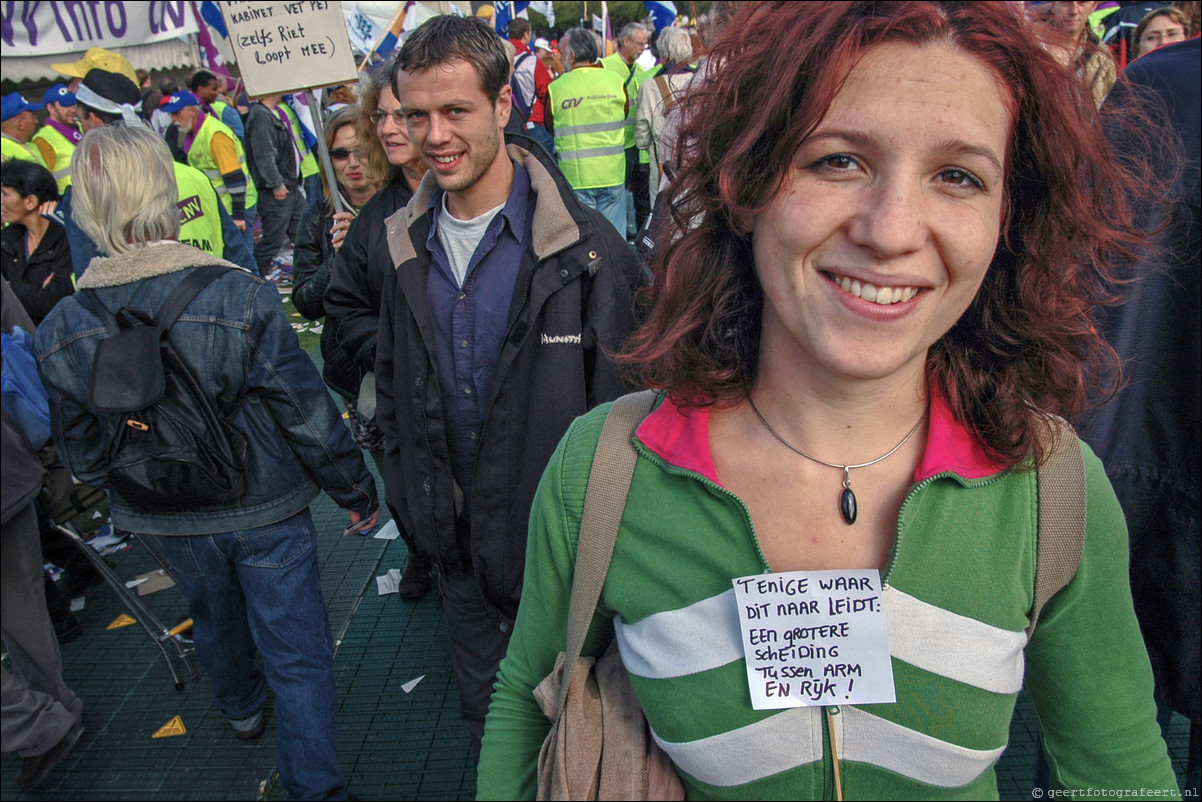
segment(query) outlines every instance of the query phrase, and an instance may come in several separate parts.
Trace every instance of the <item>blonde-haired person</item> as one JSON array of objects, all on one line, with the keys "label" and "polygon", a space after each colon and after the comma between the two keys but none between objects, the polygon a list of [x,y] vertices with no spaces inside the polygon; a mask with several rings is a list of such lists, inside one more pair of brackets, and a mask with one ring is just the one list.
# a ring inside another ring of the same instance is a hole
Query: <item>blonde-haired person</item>
[{"label": "blonde-haired person", "polygon": [[[49,398],[52,436],[71,473],[91,485],[110,486],[105,422],[90,403],[91,367],[106,325],[80,301],[85,293],[112,313],[135,306],[157,316],[168,297],[199,267],[230,267],[200,290],[171,328],[168,340],[215,408],[246,439],[245,493],[236,500],[171,511],[132,504],[109,486],[113,524],[125,530],[155,535],[190,606],[197,655],[211,681],[217,707],[242,742],[264,733],[267,686],[275,693],[275,761],[290,798],[346,799],[346,788],[335,757],[336,703],[331,635],[319,580],[310,503],[322,489],[348,511],[352,524],[374,525],[379,511],[374,483],[311,359],[301,350],[273,284],[178,240],[179,220],[174,172],[166,142],[140,123],[99,126],[85,135],[72,157],[74,214],[81,229],[110,255],[93,259],[78,283],[78,293],[59,302],[38,328],[34,347]],[[262,654],[262,669],[253,660],[256,650]]]},{"label": "blonde-haired person", "polygon": [[[359,112],[355,127],[359,153],[377,190],[354,221],[334,220],[333,245],[337,249],[324,299],[323,353],[328,339],[330,347],[341,352],[350,364],[336,377],[327,369],[325,379],[345,399],[356,429],[356,440],[378,460],[384,449],[383,435],[374,422],[374,366],[380,306],[385,275],[394,268],[386,238],[385,220],[408,203],[426,170],[418,151],[411,145],[398,102],[389,83],[390,65],[383,65],[361,84]],[[402,599],[411,600],[423,597],[430,587],[430,563],[418,556],[411,536],[397,521],[410,556],[398,590]],[[370,401],[373,409],[359,410],[359,400]]]}]

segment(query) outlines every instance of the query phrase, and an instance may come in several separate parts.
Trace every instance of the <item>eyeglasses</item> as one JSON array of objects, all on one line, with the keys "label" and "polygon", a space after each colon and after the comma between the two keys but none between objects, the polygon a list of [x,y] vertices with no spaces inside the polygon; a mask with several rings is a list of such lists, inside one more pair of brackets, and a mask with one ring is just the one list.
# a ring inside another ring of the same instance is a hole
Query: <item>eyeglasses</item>
[{"label": "eyeglasses", "polygon": [[383,124],[386,119],[391,119],[398,127],[405,127],[405,116],[399,111],[388,112],[378,109],[370,113],[369,118],[375,126],[379,126]]},{"label": "eyeglasses", "polygon": [[1153,31],[1145,32],[1141,38],[1139,43],[1142,51],[1150,45],[1152,50],[1164,45],[1184,40],[1185,36],[1184,28],[1176,27],[1163,31]]},{"label": "eyeglasses", "polygon": [[329,151],[330,159],[339,161],[348,159],[352,155],[353,151],[347,148],[338,148]]}]

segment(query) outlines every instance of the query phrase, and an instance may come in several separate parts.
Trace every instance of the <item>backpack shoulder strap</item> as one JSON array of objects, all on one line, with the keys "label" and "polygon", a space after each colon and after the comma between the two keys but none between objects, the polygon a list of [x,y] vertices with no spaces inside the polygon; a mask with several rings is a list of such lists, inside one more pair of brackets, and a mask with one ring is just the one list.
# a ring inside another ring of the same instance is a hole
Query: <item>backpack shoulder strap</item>
[{"label": "backpack shoulder strap", "polygon": [[86,309],[98,317],[106,327],[110,336],[114,336],[121,331],[114,315],[103,304],[92,289],[84,289],[75,294],[76,300]]},{"label": "backpack shoulder strap", "polygon": [[1073,429],[1062,419],[1054,418],[1052,429],[1053,442],[1044,465],[1037,471],[1038,501],[1038,525],[1035,584],[1031,618],[1027,631],[1028,639],[1033,635],[1042,608],[1057,592],[1069,584],[1075,575],[1082,555],[1086,521],[1086,488],[1083,458],[1079,441]]},{"label": "backpack shoulder strap", "polygon": [[607,416],[598,442],[587,485],[580,528],[569,609],[565,671],[569,672],[563,679],[561,686],[560,710],[570,684],[570,672],[579,657],[602,590],[621,522],[637,458],[631,439],[638,426],[649,413],[657,395],[652,389],[623,396],[616,401]]},{"label": "backpack shoulder strap", "polygon": [[654,81],[660,90],[663,101],[663,114],[666,116],[675,104],[675,97],[667,81],[667,76],[661,73],[655,76]]},{"label": "backpack shoulder strap", "polygon": [[164,302],[156,319],[157,324],[165,334],[198,293],[219,276],[235,268],[228,265],[206,265],[193,269]]}]

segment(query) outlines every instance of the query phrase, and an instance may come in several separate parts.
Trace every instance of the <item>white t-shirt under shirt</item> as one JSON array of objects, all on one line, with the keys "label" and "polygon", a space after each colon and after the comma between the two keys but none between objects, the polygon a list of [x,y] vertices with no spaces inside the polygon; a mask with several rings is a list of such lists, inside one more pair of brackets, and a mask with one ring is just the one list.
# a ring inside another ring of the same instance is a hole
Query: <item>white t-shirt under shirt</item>
[{"label": "white t-shirt under shirt", "polygon": [[443,194],[442,213],[438,218],[437,234],[446,254],[459,287],[463,287],[471,260],[492,219],[504,208],[505,202],[474,218],[467,220],[458,220],[448,210],[446,204],[447,195]]}]

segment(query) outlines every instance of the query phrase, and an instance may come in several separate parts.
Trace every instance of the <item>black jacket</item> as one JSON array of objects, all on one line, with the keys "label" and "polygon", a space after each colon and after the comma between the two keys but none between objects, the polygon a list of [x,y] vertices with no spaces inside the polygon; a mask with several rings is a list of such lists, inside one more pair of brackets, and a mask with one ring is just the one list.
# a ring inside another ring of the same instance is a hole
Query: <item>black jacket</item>
[{"label": "black jacket", "polygon": [[521,594],[529,512],[540,475],[569,424],[586,410],[626,392],[606,352],[615,351],[634,327],[633,295],[644,275],[634,252],[602,215],[580,204],[552,159],[534,141],[520,135],[506,135],[507,153],[529,171],[534,207],[532,243],[523,260],[510,307],[510,325],[501,350],[479,442],[470,501],[471,521],[458,521],[439,379],[431,353],[433,338],[426,291],[430,260],[425,246],[430,224],[427,208],[435,184],[429,173],[408,205],[388,219],[388,244],[397,269],[386,275],[376,365],[378,422],[388,439],[382,472],[405,529],[414,536],[418,550],[451,576],[473,571],[488,609],[504,632],[511,628]]},{"label": "black jacket", "polygon": [[[1122,104],[1131,90],[1150,89],[1166,101],[1169,119],[1153,121],[1154,130],[1173,130],[1182,138],[1187,161],[1181,171],[1170,221],[1141,264],[1139,278],[1128,286],[1122,307],[1100,308],[1096,314],[1097,327],[1123,360],[1124,389],[1085,423],[1080,432],[1102,460],[1126,516],[1130,539],[1130,572],[1133,600],[1155,676],[1157,697],[1197,724],[1200,714],[1200,616],[1202,500],[1202,323],[1198,299],[1202,292],[1202,220],[1199,163],[1202,43],[1196,38],[1160,49],[1132,63],[1105,103]],[[1178,165],[1164,158],[1163,173],[1171,175]],[[1120,153],[1125,143],[1115,142]]]},{"label": "black jacket", "polygon": [[245,150],[250,176],[260,193],[269,193],[282,185],[290,190],[296,188],[300,182],[299,166],[291,133],[277,112],[256,101],[250,108],[246,122]]},{"label": "black jacket", "polygon": [[[402,174],[398,171],[393,181],[370,199],[350,226],[342,246],[334,258],[324,290],[324,310],[327,317],[322,333],[322,353],[326,363],[325,380],[330,387],[344,396],[356,398],[363,375],[374,370],[381,300],[386,275],[394,269],[388,249],[385,220],[408,203],[413,194]],[[327,349],[343,367],[335,371],[330,365]],[[307,300],[296,300],[298,310],[309,316],[299,305]],[[305,240],[303,229],[299,239]]]},{"label": "black jacket", "polygon": [[[33,254],[26,256],[25,240],[26,228],[19,224],[12,224],[4,228],[0,235],[0,257],[4,278],[8,279],[13,291],[35,324],[41,322],[58,301],[74,292],[71,255],[63,226],[52,220]],[[43,286],[47,276],[51,281]]]}]

